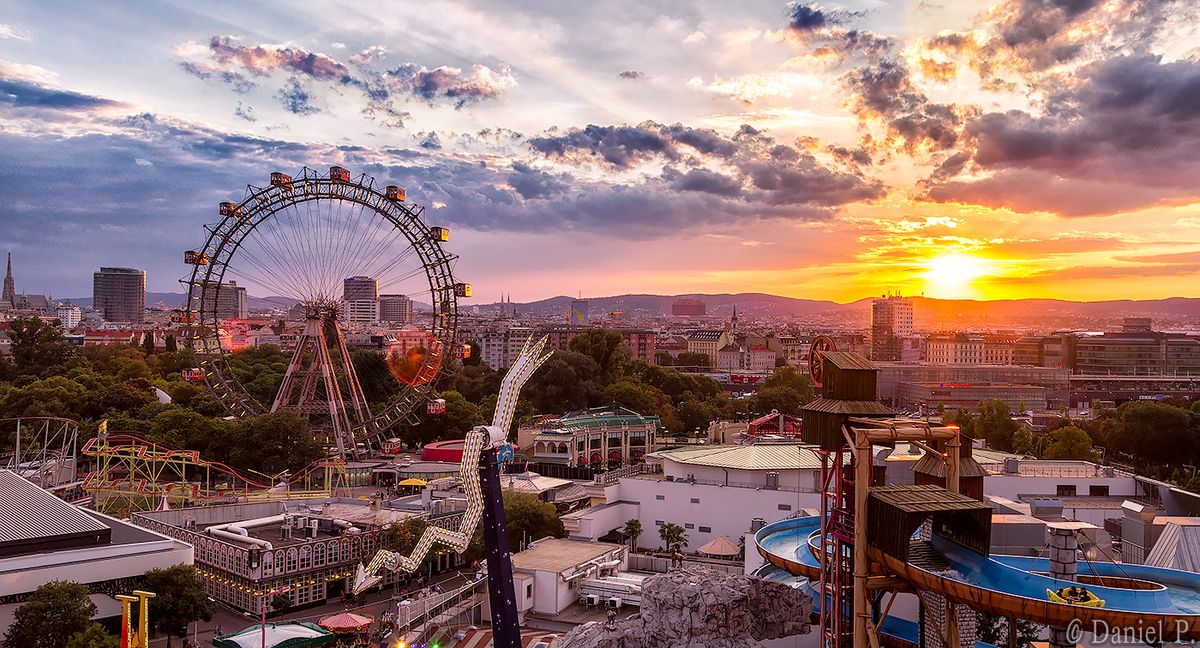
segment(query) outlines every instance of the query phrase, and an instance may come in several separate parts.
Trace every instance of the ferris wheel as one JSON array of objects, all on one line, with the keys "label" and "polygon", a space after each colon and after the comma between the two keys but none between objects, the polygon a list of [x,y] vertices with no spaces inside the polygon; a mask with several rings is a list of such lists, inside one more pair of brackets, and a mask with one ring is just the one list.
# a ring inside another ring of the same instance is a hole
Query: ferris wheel
[{"label": "ferris wheel", "polygon": [[[205,381],[232,416],[243,417],[284,410],[308,417],[310,430],[345,456],[359,456],[361,445],[385,438],[385,432],[403,422],[428,400],[432,382],[447,357],[456,354],[457,299],[471,295],[471,286],[454,281],[453,266],[457,258],[443,248],[450,230],[424,224],[421,207],[406,202],[404,189],[388,185],[381,191],[365,173],[353,179],[347,169],[336,165],[326,174],[305,167],[297,178],[275,171],[266,187],[249,185],[242,202],[220,202],[218,223],[206,227],[209,236],[201,249],[185,251],[184,262],[191,266],[187,305],[177,318],[189,326],[188,339],[199,364],[194,374]],[[238,345],[228,321],[244,315],[247,294],[266,301],[291,322],[302,322],[302,329],[276,326],[278,343],[293,355],[273,400],[264,398],[262,385],[253,385],[254,376],[239,375],[230,362],[232,348]],[[405,344],[390,344],[386,372],[359,376],[347,347],[348,332],[369,340],[380,323],[403,326]],[[371,411],[363,385],[392,393],[383,406]],[[419,327],[404,326],[415,318],[429,319]]]}]

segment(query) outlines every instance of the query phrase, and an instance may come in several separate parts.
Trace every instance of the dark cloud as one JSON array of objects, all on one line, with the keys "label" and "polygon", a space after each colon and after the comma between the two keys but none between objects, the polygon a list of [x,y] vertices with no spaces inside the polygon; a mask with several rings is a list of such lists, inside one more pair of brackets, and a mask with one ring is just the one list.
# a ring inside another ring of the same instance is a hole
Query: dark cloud
[{"label": "dark cloud", "polygon": [[219,69],[207,70],[192,62],[185,61],[180,63],[181,68],[186,72],[202,80],[207,80],[215,77],[229,86],[235,93],[244,94],[257,87],[257,83],[248,79],[239,72]]},{"label": "dark cloud", "polygon": [[447,99],[459,108],[471,103],[498,97],[503,91],[516,83],[507,67],[495,71],[486,66],[476,65],[469,74],[458,68],[445,66],[432,69],[408,63],[386,72],[383,77],[386,87],[432,103]]},{"label": "dark cloud", "polygon": [[628,70],[620,73],[618,77],[625,79],[641,79],[647,77],[644,73],[634,70]]},{"label": "dark cloud", "polygon": [[663,125],[652,122],[646,122],[636,126],[606,126],[590,125],[581,129],[573,129],[561,134],[551,134],[530,139],[530,144],[534,150],[551,157],[598,157],[614,167],[627,168],[653,156],[662,156],[670,160],[676,160],[686,147],[701,154],[729,157],[737,150],[737,143],[711,129],[698,129],[677,124]]},{"label": "dark cloud", "polygon": [[347,67],[326,55],[307,51],[299,48],[277,47],[260,45],[252,46],[240,46],[234,36],[215,36],[210,40],[209,48],[215,61],[222,64],[235,64],[253,75],[264,76],[276,70],[281,70],[324,80],[342,80],[350,75]]},{"label": "dark cloud", "polygon": [[738,196],[742,191],[742,183],[738,179],[702,168],[692,168],[684,174],[668,166],[663,173],[663,177],[671,188],[677,191],[689,191],[700,192],[723,196]]},{"label": "dark cloud", "polygon": [[317,114],[321,110],[312,104],[312,95],[300,84],[298,79],[293,78],[284,87],[280,89],[276,96],[282,106],[291,113],[299,115]]},{"label": "dark cloud", "polygon": [[512,166],[514,172],[507,177],[507,184],[523,198],[528,199],[550,198],[566,192],[570,187],[572,180],[571,176],[566,173],[553,174],[533,168],[523,162],[514,162]]},{"label": "dark cloud", "polygon": [[[1119,57],[1082,67],[1065,86],[1050,96],[1041,115],[1020,111],[982,114],[966,125],[968,162],[959,158],[955,168],[933,175],[930,195],[941,200],[961,200],[1009,206],[1022,211],[1044,209],[1067,215],[1106,214],[1200,194],[1195,182],[1200,172],[1200,63],[1183,60],[1168,63],[1153,55]],[[972,166],[989,174],[984,180],[952,180],[958,172]],[[1022,196],[1003,196],[1005,191],[1017,191]]]},{"label": "dark cloud", "polygon": [[252,106],[247,105],[243,107],[242,102],[238,102],[233,115],[248,122],[256,122],[257,118],[254,113],[254,110]]},{"label": "dark cloud", "polygon": [[122,106],[122,103],[98,97],[65,90],[51,88],[24,80],[0,78],[0,104],[4,104],[17,108],[31,108],[74,111],[85,111],[91,109]]},{"label": "dark cloud", "polygon": [[419,146],[422,148],[432,150],[440,150],[442,146],[441,140],[439,134],[435,131],[431,131],[427,132],[419,133],[416,135],[419,139]]},{"label": "dark cloud", "polygon": [[795,4],[790,7],[788,14],[788,25],[791,29],[801,33],[807,33],[843,24],[852,19],[864,17],[866,12],[860,11],[853,12],[839,9],[826,9],[815,3]]}]

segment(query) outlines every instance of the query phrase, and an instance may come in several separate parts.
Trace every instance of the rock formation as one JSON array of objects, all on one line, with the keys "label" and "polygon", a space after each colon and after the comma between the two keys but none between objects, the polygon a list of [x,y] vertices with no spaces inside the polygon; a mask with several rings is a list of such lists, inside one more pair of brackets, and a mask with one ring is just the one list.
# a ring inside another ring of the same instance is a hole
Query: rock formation
[{"label": "rock formation", "polygon": [[787,585],[745,576],[730,574],[701,566],[694,566],[645,579],[640,612],[635,618],[618,621],[611,626],[603,622],[594,622],[577,627],[558,641],[555,648],[746,648],[760,645],[759,641],[809,633],[812,610],[812,597]]}]

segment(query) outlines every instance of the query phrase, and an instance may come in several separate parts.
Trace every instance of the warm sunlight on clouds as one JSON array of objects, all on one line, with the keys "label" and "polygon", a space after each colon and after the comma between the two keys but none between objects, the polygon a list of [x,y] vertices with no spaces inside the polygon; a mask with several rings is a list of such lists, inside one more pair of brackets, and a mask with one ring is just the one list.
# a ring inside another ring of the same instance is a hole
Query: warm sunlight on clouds
[{"label": "warm sunlight on clouds", "polygon": [[925,295],[933,297],[944,298],[970,298],[978,296],[973,283],[990,272],[988,262],[980,258],[958,252],[950,252],[930,258],[925,262],[926,270],[923,275],[926,285]]}]

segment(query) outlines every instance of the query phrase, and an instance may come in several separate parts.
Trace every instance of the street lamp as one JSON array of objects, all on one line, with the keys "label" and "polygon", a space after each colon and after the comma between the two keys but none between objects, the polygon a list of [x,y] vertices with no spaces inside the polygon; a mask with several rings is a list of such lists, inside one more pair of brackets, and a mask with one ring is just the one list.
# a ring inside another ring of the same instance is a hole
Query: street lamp
[{"label": "street lamp", "polygon": [[264,593],[261,605],[261,621],[260,625],[261,635],[261,647],[266,648],[266,627],[265,625],[267,609],[269,604],[270,598],[277,594],[285,593],[291,590],[290,586],[283,586]]}]

